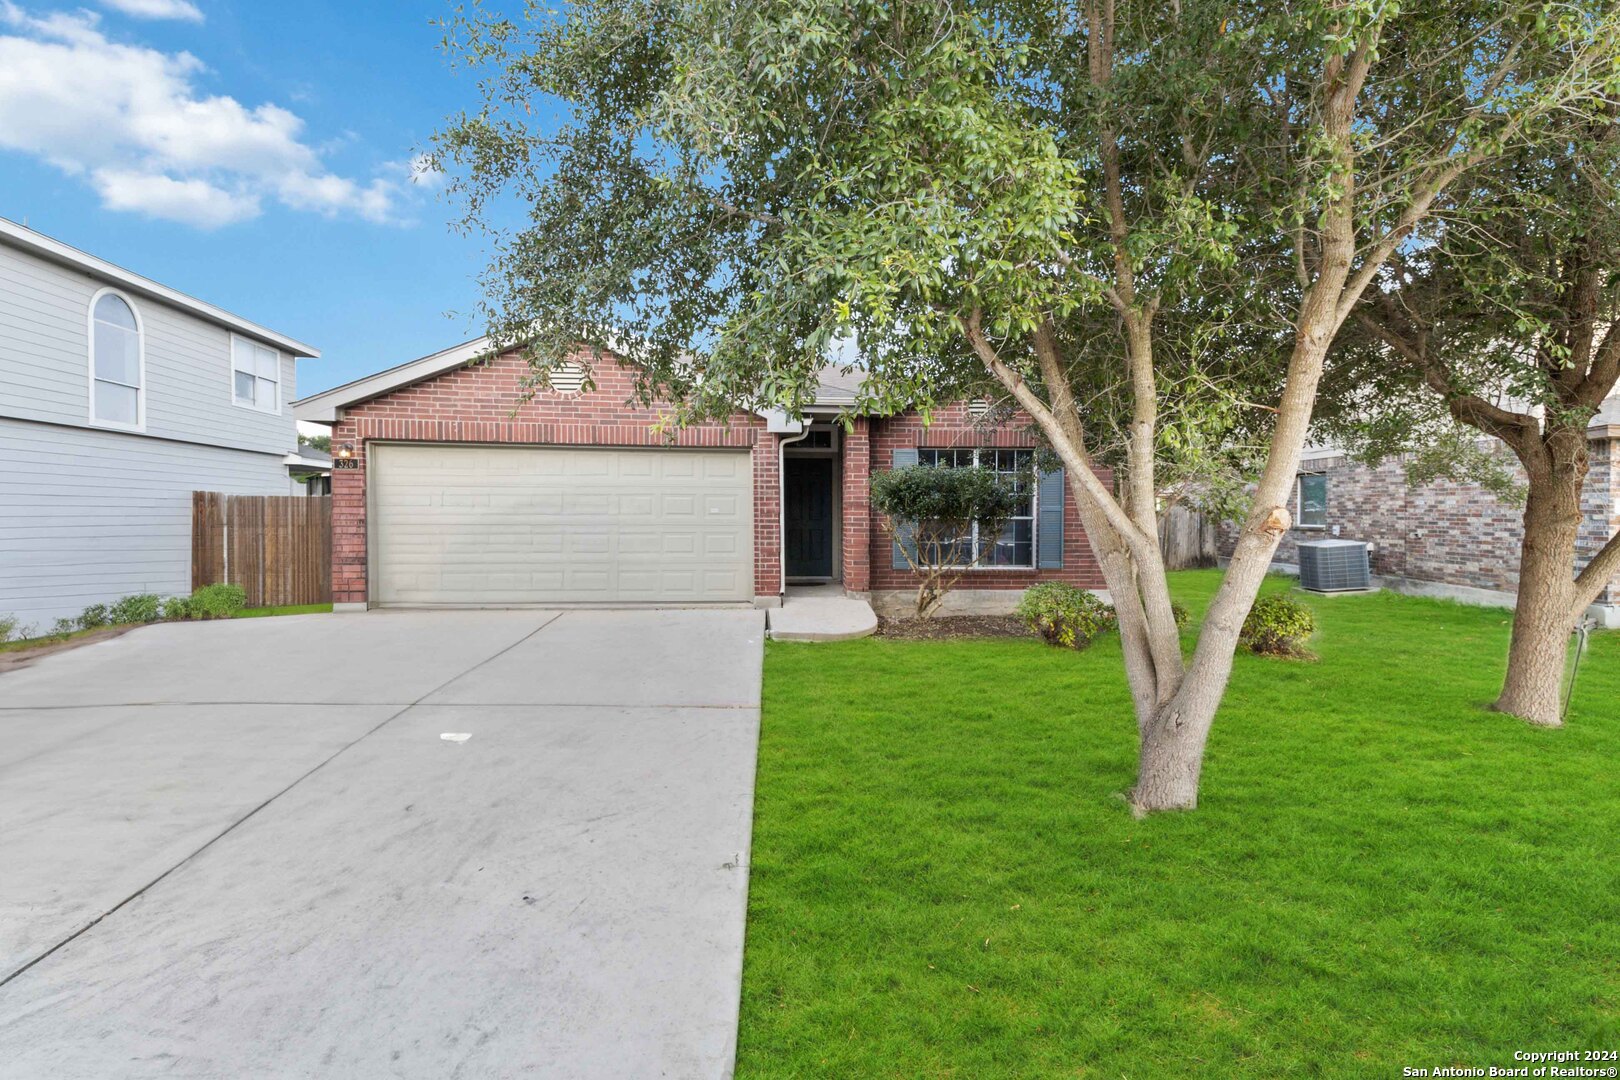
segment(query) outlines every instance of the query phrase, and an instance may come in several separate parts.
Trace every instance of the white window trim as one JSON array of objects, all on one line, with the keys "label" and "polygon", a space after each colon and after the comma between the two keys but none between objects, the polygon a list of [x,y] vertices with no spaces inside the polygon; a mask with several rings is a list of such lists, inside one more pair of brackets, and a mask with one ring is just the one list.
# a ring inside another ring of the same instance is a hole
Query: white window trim
[{"label": "white window trim", "polygon": [[1303,510],[1303,480],[1308,476],[1319,476],[1326,477],[1326,473],[1301,473],[1296,475],[1295,494],[1295,515],[1294,528],[1299,530],[1318,531],[1326,531],[1329,527],[1325,521],[1320,524],[1306,524],[1301,521]]},{"label": "white window trim", "polygon": [[[230,336],[230,345],[228,358],[230,375],[228,382],[228,391],[232,405],[237,408],[253,411],[268,415],[281,415],[285,373],[283,369],[283,353],[279,348],[233,332]],[[235,376],[237,372],[235,365],[236,343],[240,340],[258,348],[270,348],[276,355],[276,380],[275,409],[262,408],[255,403],[244,403],[237,398],[235,387]]]},{"label": "white window trim", "polygon": [[[1031,561],[1029,565],[988,565],[979,563],[963,568],[966,573],[1034,573],[1040,569],[1039,484],[1039,473],[1033,477],[1030,494],[1031,512],[1029,516],[1031,523]],[[1016,451],[1027,451],[1034,455],[1035,451],[1027,447],[972,447],[974,466],[979,466],[979,454],[983,451],[1011,450]],[[919,454],[924,451],[954,450],[963,448],[953,447],[918,447]],[[974,522],[972,539],[977,552],[979,539],[977,522]]]},{"label": "white window trim", "polygon": [[[86,369],[87,383],[87,421],[90,426],[117,431],[144,432],[146,427],[146,413],[147,383],[145,361],[145,343],[144,322],[138,308],[127,294],[115,288],[107,287],[98,290],[90,298],[86,313],[87,341]],[[136,324],[138,365],[140,384],[137,388],[137,418],[134,424],[99,419],[96,414],[95,399],[96,370],[95,355],[95,309],[100,300],[107,295],[115,296],[127,306]]]}]

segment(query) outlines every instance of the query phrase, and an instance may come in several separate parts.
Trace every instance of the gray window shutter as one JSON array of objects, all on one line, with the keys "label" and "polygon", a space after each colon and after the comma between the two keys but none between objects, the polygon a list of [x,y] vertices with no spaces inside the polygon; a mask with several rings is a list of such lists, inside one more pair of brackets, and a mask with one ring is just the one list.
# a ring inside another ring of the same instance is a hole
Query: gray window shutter
[{"label": "gray window shutter", "polygon": [[[912,529],[902,524],[897,528],[898,538],[892,546],[892,568],[906,571],[910,566],[901,547],[902,542],[915,555],[915,546],[911,539]],[[919,454],[916,448],[898,448],[893,451],[891,468],[900,468],[919,464]]]},{"label": "gray window shutter", "polygon": [[1038,486],[1037,533],[1038,569],[1057,569],[1063,567],[1065,475],[1062,467],[1040,475]]}]

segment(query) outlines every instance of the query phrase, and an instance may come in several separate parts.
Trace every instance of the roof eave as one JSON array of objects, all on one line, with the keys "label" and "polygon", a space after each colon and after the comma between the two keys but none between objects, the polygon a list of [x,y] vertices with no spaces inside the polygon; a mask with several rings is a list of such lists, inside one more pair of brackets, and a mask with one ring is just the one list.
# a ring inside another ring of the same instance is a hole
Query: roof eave
[{"label": "roof eave", "polygon": [[302,342],[240,317],[206,302],[139,275],[5,218],[0,218],[0,241],[53,262],[70,267],[148,298],[157,300],[208,321],[272,345],[297,357],[320,358],[320,351]]}]

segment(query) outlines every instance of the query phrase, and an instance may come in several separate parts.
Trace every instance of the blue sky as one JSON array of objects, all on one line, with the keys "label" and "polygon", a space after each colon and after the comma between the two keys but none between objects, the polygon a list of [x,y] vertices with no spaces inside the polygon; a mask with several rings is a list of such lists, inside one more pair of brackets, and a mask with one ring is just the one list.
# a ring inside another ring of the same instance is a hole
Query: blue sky
[{"label": "blue sky", "polygon": [[447,116],[477,103],[472,77],[450,72],[431,21],[450,12],[449,0],[280,0],[81,0],[0,0],[0,215],[310,343],[324,356],[300,363],[299,393],[313,392],[475,336],[476,275],[488,260],[485,240],[456,236],[445,226],[454,211],[412,160]]}]

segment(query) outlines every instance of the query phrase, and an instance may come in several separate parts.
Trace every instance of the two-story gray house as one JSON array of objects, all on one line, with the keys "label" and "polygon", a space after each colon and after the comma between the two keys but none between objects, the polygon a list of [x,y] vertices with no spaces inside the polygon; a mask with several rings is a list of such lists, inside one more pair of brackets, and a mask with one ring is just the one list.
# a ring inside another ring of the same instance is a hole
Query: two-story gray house
[{"label": "two-story gray house", "polygon": [[312,462],[299,456],[293,411],[296,359],[320,355],[310,346],[0,218],[0,613],[44,629],[56,619],[133,593],[184,594],[190,591],[191,492],[199,490],[272,496],[304,493],[291,474],[308,472]]}]

